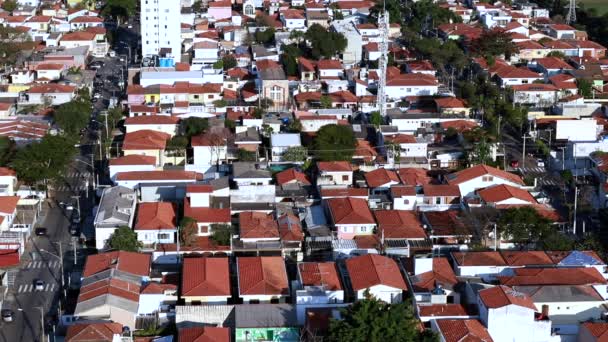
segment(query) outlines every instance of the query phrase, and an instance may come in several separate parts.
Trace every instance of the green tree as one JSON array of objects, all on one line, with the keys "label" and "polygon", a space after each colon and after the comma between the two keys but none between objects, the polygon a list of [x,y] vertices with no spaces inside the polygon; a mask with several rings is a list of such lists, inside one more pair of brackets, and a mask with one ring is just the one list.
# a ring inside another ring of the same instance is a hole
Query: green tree
[{"label": "green tree", "polygon": [[282,158],[285,161],[298,162],[302,162],[306,160],[308,156],[308,152],[306,148],[302,146],[295,146],[289,148],[283,153]]},{"label": "green tree", "polygon": [[142,246],[142,244],[137,237],[137,233],[133,231],[130,227],[126,226],[122,226],[117,229],[113,233],[108,240],[108,246],[112,249],[123,251],[137,252]]},{"label": "green tree", "polygon": [[184,216],[180,221],[179,228],[179,235],[180,241],[183,245],[188,247],[193,246],[196,244],[198,232],[198,228],[196,220],[188,216]]},{"label": "green tree", "polygon": [[92,111],[90,101],[82,98],[79,98],[63,104],[58,107],[54,114],[54,120],[66,135],[71,136],[77,136],[81,130],[88,126]]},{"label": "green tree", "polygon": [[237,62],[236,58],[232,55],[226,55],[222,57],[223,66],[224,70],[228,70],[233,68],[237,66]]},{"label": "green tree", "polygon": [[379,112],[377,111],[373,111],[370,116],[370,123],[376,127],[377,128],[379,128],[383,123],[383,119]]},{"label": "green tree", "polygon": [[113,128],[117,127],[119,122],[123,119],[125,114],[123,110],[119,107],[115,107],[108,110],[108,126],[109,124],[110,128]]},{"label": "green tree", "polygon": [[257,30],[254,35],[255,41],[260,44],[268,44],[274,41],[275,32],[275,28],[269,27],[271,28],[267,28],[264,30]]},{"label": "green tree", "polygon": [[200,0],[196,0],[192,5],[192,10],[195,14],[197,13],[201,13],[202,7],[202,1]]},{"label": "green tree", "polygon": [[331,108],[332,106],[332,98],[327,95],[322,95],[320,98],[320,104],[321,108]]},{"label": "green tree", "polygon": [[318,24],[312,24],[305,33],[305,38],[310,42],[311,48],[310,53],[312,58],[317,59],[322,58],[330,58],[343,51],[347,45],[347,40],[343,35],[337,32],[330,31]]},{"label": "green tree", "polygon": [[212,230],[211,238],[217,245],[224,246],[230,246],[233,233],[233,230],[231,226],[226,224],[213,224],[210,226],[211,232]]},{"label": "green tree", "polygon": [[184,150],[187,148],[189,141],[188,137],[181,135],[176,135],[170,139],[167,144],[166,149],[169,150]]},{"label": "green tree", "polygon": [[250,151],[243,149],[238,149],[237,153],[237,157],[239,161],[249,161],[253,162],[257,161],[257,157],[255,152]]},{"label": "green tree", "polygon": [[120,19],[126,19],[134,15],[136,10],[137,4],[137,0],[107,0],[102,12],[105,15],[110,16],[116,19],[120,24]]},{"label": "green tree", "polygon": [[218,108],[223,108],[227,106],[227,101],[223,99],[220,99],[213,101],[213,105]]},{"label": "green tree", "polygon": [[552,51],[546,55],[548,56],[546,57],[557,57],[563,59],[567,58],[566,57],[565,54],[561,51]]},{"label": "green tree", "polygon": [[1,137],[0,138],[0,166],[5,166],[11,161],[13,157],[16,152],[16,145],[14,141],[7,137],[3,136]]},{"label": "green tree", "polygon": [[208,129],[209,125],[208,120],[204,118],[190,117],[181,121],[181,128],[184,133],[184,135],[190,138],[193,136],[203,133]]},{"label": "green tree", "polygon": [[373,297],[366,291],[364,299],[360,300],[345,308],[341,309],[342,319],[331,319],[329,328],[328,341],[333,342],[341,342],[345,341],[354,342],[410,341],[419,341],[423,339],[430,338],[430,340],[437,340],[432,335],[427,332],[423,334],[418,329],[418,321],[415,317],[411,305],[406,302],[395,304],[387,304]]},{"label": "green tree", "polygon": [[290,122],[288,126],[288,131],[294,133],[298,133],[302,131],[302,124],[300,120],[296,119],[295,119],[291,121]]},{"label": "green tree", "polygon": [[17,173],[19,179],[31,185],[42,182],[46,185],[51,180],[59,180],[65,173],[67,167],[77,152],[77,148],[74,147],[75,141],[69,137],[61,136],[46,135],[40,142],[36,142],[21,148],[16,153],[10,165]]},{"label": "green tree", "polygon": [[580,78],[582,79],[577,79],[577,87],[579,91],[580,95],[581,95],[585,98],[591,98],[593,95],[593,89],[591,81],[584,79]]},{"label": "green tree", "polygon": [[330,124],[332,125],[325,125],[318,131],[317,138],[313,140],[314,152],[315,156],[320,160],[325,161],[330,161],[351,160],[355,150],[356,144],[356,139],[350,126]]},{"label": "green tree", "polygon": [[569,251],[573,249],[574,245],[574,241],[569,237],[558,231],[550,231],[542,240],[540,245],[538,246],[540,250],[563,251]]},{"label": "green tree", "polygon": [[224,70],[223,60],[219,59],[221,60],[217,60],[213,65],[213,68],[216,69],[220,69]]},{"label": "green tree", "polygon": [[543,217],[532,207],[528,206],[512,208],[503,211],[498,219],[497,226],[503,237],[519,244],[531,243],[535,243],[548,236],[551,232],[551,226],[549,220]]},{"label": "green tree", "polygon": [[518,46],[513,41],[509,33],[501,29],[491,29],[483,32],[479,37],[472,41],[471,46],[471,50],[474,54],[485,57],[490,56],[500,56],[504,55],[508,60],[511,56],[519,51]]},{"label": "green tree", "polygon": [[8,12],[13,12],[18,6],[18,4],[16,0],[6,0],[2,3],[1,8],[4,10]]},{"label": "green tree", "polygon": [[36,44],[32,40],[28,33],[9,26],[0,26],[0,63],[5,64],[14,64],[17,56],[22,50],[33,49]]}]

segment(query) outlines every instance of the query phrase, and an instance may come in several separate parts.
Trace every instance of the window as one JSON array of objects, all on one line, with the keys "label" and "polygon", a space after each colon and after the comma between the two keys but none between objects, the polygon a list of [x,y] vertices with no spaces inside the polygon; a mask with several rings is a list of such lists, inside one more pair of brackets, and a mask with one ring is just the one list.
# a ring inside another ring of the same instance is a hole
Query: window
[{"label": "window", "polygon": [[214,95],[211,94],[206,97],[209,99],[213,99]]},{"label": "window", "polygon": [[273,86],[270,91],[270,96],[271,100],[276,101],[278,101],[282,99],[282,90],[281,88],[277,86]]},{"label": "window", "polygon": [[160,233],[162,234],[158,234],[158,239],[161,240],[166,240],[170,238],[170,234],[164,233]]},{"label": "window", "polygon": [[435,200],[435,204],[441,204],[441,198],[440,197],[436,197]]},{"label": "window", "polygon": [[253,6],[248,4],[248,5],[245,6],[244,13],[246,15],[254,15],[254,11]]},{"label": "window", "polygon": [[482,176],[482,181],[485,182],[489,182],[493,181],[493,176]]},{"label": "window", "polygon": [[200,235],[201,234],[204,234],[209,232],[209,227],[207,226],[201,226],[199,230]]},{"label": "window", "polygon": [[367,231],[367,227],[363,226],[364,227],[360,227],[360,232],[365,233]]},{"label": "window", "polygon": [[342,177],[342,181],[348,181],[349,180],[349,176],[347,175],[343,175]]},{"label": "window", "polygon": [[410,203],[409,199],[405,199],[404,202],[404,204],[409,204]]}]

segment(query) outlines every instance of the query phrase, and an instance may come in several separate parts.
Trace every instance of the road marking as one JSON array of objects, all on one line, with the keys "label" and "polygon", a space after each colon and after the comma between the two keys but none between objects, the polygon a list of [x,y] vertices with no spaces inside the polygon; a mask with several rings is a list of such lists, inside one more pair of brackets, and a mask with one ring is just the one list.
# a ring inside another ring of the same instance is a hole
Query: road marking
[{"label": "road marking", "polygon": [[23,283],[21,286],[20,284],[17,292],[20,293],[21,293],[24,286]]},{"label": "road marking", "polygon": [[55,289],[55,283],[51,284],[50,292],[51,291],[52,293]]},{"label": "road marking", "polygon": [[43,291],[48,291],[50,287],[50,284],[46,283],[48,284],[45,284]]}]

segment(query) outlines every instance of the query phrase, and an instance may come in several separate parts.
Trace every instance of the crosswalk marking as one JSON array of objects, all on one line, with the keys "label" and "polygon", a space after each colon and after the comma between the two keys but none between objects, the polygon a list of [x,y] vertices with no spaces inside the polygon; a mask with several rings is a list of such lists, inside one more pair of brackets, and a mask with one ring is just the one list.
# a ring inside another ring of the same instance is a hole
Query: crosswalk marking
[{"label": "crosswalk marking", "polygon": [[31,261],[23,268],[27,269],[48,268],[59,268],[60,266],[60,262],[58,261]]},{"label": "crosswalk marking", "polygon": [[21,284],[17,289],[17,293],[20,294],[34,292],[53,292],[58,286],[54,283],[50,284],[45,284],[43,290],[35,290],[35,286],[32,284]]},{"label": "crosswalk marking", "polygon": [[89,172],[80,172],[76,171],[74,172],[70,172],[66,174],[66,178],[87,178],[91,177],[91,173]]},{"label": "crosswalk marking", "polygon": [[545,173],[546,171],[546,169],[542,167],[525,167],[521,168],[518,168],[519,171],[523,173]]},{"label": "crosswalk marking", "polygon": [[56,191],[62,192],[75,191],[83,191],[87,189],[87,187],[83,185],[75,187],[71,187],[66,185],[62,185],[58,187],[57,186]]}]

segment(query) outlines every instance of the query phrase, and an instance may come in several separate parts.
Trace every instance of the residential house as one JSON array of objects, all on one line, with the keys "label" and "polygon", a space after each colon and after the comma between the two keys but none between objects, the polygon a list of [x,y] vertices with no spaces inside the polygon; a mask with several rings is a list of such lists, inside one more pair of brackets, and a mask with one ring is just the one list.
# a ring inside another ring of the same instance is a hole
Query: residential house
[{"label": "residential house", "polygon": [[273,101],[273,106],[270,108],[283,108],[288,103],[289,97],[289,92],[288,81],[282,66],[276,62],[271,60],[258,60],[256,64],[257,73],[256,88],[261,89],[261,95],[263,98],[267,98]]},{"label": "residential house", "polygon": [[511,66],[504,66],[500,67],[495,71],[494,76],[496,78],[498,85],[504,88],[510,86],[525,84],[531,84],[537,81],[544,81],[544,77],[526,68],[519,68]]},{"label": "residential house", "polygon": [[414,210],[416,206],[417,200],[417,191],[414,186],[400,185],[395,185],[390,187],[390,196],[393,202],[393,209],[398,210]]},{"label": "residential house", "polygon": [[288,9],[280,12],[280,19],[286,29],[290,31],[293,30],[306,30],[306,19],[303,11],[295,9]]},{"label": "residential house", "polygon": [[237,257],[238,291],[239,296],[244,302],[249,304],[262,303],[275,303],[284,302],[289,293],[289,287],[287,275],[283,257],[279,256],[267,256],[263,257]]},{"label": "residential house", "polygon": [[209,185],[188,185],[186,188],[186,198],[184,198],[184,216],[189,217],[195,220],[198,228],[197,233],[198,236],[211,236],[213,233],[213,228],[215,225],[224,226],[230,225],[231,220],[230,215],[230,208],[219,208],[211,207],[211,198],[214,192],[213,187]]},{"label": "residential house", "polygon": [[297,273],[297,279],[292,287],[295,295],[298,314],[298,320],[303,323],[306,310],[310,308],[317,308],[330,307],[344,302],[344,289],[342,285],[336,264],[333,262],[305,262],[298,264]]},{"label": "residential house", "polygon": [[148,202],[139,204],[137,216],[137,220],[133,229],[137,233],[138,241],[142,242],[144,247],[158,244],[169,243],[175,243],[177,231],[177,222],[175,205],[169,202]]},{"label": "residential house", "polygon": [[86,342],[90,341],[107,342],[122,342],[123,327],[121,323],[105,322],[77,322],[76,324],[68,325],[65,337],[65,342]]},{"label": "residential house", "polygon": [[514,85],[510,88],[513,90],[512,101],[517,104],[530,105],[535,107],[546,108],[552,106],[559,98],[560,89],[558,89],[554,84],[523,84],[519,85]]},{"label": "residential house", "polygon": [[133,155],[154,156],[158,167],[164,165],[165,157],[165,152],[167,141],[171,138],[170,134],[147,129],[145,130],[139,130],[125,134],[122,146],[122,151],[125,156]]},{"label": "residential house", "polygon": [[456,291],[456,287],[458,280],[447,258],[441,257],[434,257],[430,258],[420,255],[414,258],[414,274],[409,276],[410,283],[416,304],[451,304],[460,302],[460,294]]},{"label": "residential house", "polygon": [[376,223],[369,208],[367,200],[358,198],[347,197],[341,198],[331,198],[326,200],[326,203],[330,217],[336,232],[339,239],[353,239],[357,236],[366,236],[373,235]]},{"label": "residential house", "polygon": [[0,231],[4,231],[9,230],[12,226],[17,214],[17,205],[20,199],[20,196],[0,196]]},{"label": "residential house", "polygon": [[18,181],[16,172],[14,170],[7,167],[0,167],[0,196],[13,196],[18,189],[17,188]]},{"label": "residential house", "polygon": [[317,165],[318,173],[316,181],[316,185],[320,187],[327,186],[351,186],[353,183],[353,170],[351,164],[345,161],[335,161],[333,162],[318,162]]},{"label": "residential house", "polygon": [[364,177],[368,186],[374,190],[371,191],[385,191],[391,188],[392,186],[400,184],[401,182],[397,173],[393,170],[389,170],[385,168],[378,168],[376,169],[365,173]]},{"label": "residential house", "polygon": [[477,341],[482,342],[492,342],[494,341],[489,333],[479,320],[475,319],[440,319],[431,321],[431,329],[439,335],[439,340],[443,342]]},{"label": "residential house", "polygon": [[357,300],[363,299],[366,291],[378,299],[388,303],[400,303],[403,299],[403,292],[408,290],[406,283],[402,275],[399,267],[395,260],[388,257],[375,254],[369,254],[350,258],[345,261],[352,289]]},{"label": "residential house", "polygon": [[148,156],[135,154],[110,159],[108,168],[110,177],[113,180],[115,180],[116,174],[120,172],[141,171],[151,171],[156,170],[156,158],[153,156]]},{"label": "residential house", "polygon": [[377,210],[373,212],[378,226],[376,235],[387,241],[392,240],[397,241],[401,241],[405,240],[410,241],[423,241],[427,239],[427,235],[420,220],[417,215],[416,212],[407,210]]},{"label": "residential house", "polygon": [[119,186],[115,186],[104,189],[97,210],[94,221],[96,248],[101,251],[107,247],[108,240],[117,228],[124,226],[132,228],[134,219],[137,200],[135,191],[129,188]]},{"label": "residential house", "polygon": [[191,326],[189,327],[185,327],[178,329],[177,335],[179,339],[178,338],[178,342],[188,342],[207,341],[211,342],[230,341],[230,334],[231,336],[230,328],[224,327],[202,326]]},{"label": "residential house", "polygon": [[166,115],[147,115],[141,116],[129,117],[124,120],[124,124],[127,134],[139,131],[153,131],[167,134],[171,137],[175,136],[178,132],[178,128],[179,118]]},{"label": "residential house", "polygon": [[[546,317],[541,316],[536,306],[528,295],[506,286],[497,286],[481,290],[477,293],[478,297],[478,304],[480,320],[483,322],[494,341],[550,341],[552,337],[551,321]],[[525,330],[525,336],[520,333]]]},{"label": "residential house", "polygon": [[193,152],[194,167],[201,167],[205,170],[212,166],[225,163],[228,158],[228,143],[233,134],[227,129],[222,129],[220,130],[211,128],[208,132],[201,135],[195,136],[191,138],[191,144]]},{"label": "residential house", "polygon": [[524,185],[523,180],[519,176],[484,164],[480,164],[457,172],[446,175],[445,177],[449,185],[455,185],[459,187],[461,196],[464,197],[472,196],[476,190],[494,185],[505,184],[520,188]]},{"label": "residential house", "polygon": [[270,138],[271,152],[271,158],[273,162],[282,162],[284,153],[291,148],[297,147],[301,147],[300,134],[292,133],[273,133]]},{"label": "residential house", "polygon": [[206,257],[201,257],[197,258],[185,258],[183,262],[182,275],[182,282],[180,297],[184,300],[187,305],[208,304],[226,304],[231,295],[229,260],[227,257],[216,257],[212,258]]},{"label": "residential house", "polygon": [[76,88],[72,86],[66,85],[56,84],[44,84],[34,85],[20,95],[19,100],[19,104],[26,105],[37,105],[48,104],[56,106],[72,101],[76,94]]},{"label": "residential house", "polygon": [[430,210],[434,211],[454,209],[460,209],[460,191],[457,185],[435,184],[422,185],[422,201],[418,202],[417,209],[423,211]]}]

